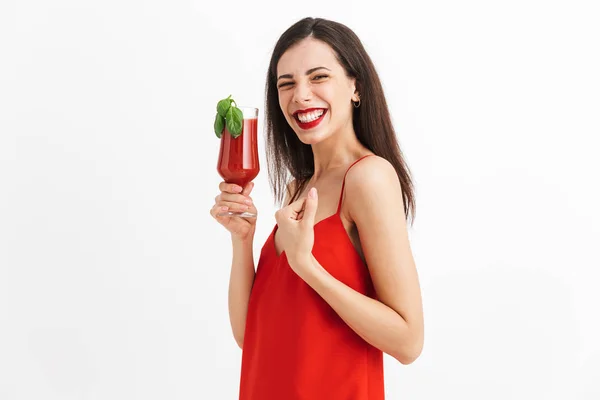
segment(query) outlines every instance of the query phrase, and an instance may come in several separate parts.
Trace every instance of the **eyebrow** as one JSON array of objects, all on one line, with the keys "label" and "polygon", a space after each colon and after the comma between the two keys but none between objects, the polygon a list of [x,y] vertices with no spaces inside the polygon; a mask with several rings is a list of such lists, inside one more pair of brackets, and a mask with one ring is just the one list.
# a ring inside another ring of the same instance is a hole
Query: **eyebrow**
[{"label": "eyebrow", "polygon": [[[331,72],[331,70],[325,67],[320,66],[322,67],[317,67],[307,70],[305,74],[308,75],[309,75],[314,72],[321,69],[324,69]],[[280,76],[276,79],[279,80],[285,78],[293,78],[293,74],[285,74]]]}]

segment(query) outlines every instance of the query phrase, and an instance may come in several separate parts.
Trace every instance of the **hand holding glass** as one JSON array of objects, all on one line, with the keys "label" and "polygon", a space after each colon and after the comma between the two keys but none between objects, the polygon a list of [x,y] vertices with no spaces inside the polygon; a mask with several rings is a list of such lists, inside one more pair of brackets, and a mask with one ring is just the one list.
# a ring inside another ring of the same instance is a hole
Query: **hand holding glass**
[{"label": "hand holding glass", "polygon": [[[231,135],[226,126],[221,136],[220,149],[217,167],[218,174],[228,183],[233,183],[243,188],[257,176],[260,170],[259,163],[257,141],[257,131],[258,109],[250,107],[237,107],[242,111],[243,115],[242,133],[236,139]],[[249,218],[256,218],[256,213],[246,212],[225,211],[216,215],[220,216],[224,216],[228,215]]]}]

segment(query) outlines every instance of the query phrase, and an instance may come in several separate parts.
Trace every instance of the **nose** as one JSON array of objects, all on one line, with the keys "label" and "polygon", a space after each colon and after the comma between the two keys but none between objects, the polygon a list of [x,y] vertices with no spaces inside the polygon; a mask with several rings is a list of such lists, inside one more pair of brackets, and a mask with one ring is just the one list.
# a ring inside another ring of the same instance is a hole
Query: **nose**
[{"label": "nose", "polygon": [[302,82],[298,82],[295,87],[294,90],[294,94],[293,101],[299,104],[306,103],[304,102],[309,102],[312,98],[312,92],[308,84]]}]

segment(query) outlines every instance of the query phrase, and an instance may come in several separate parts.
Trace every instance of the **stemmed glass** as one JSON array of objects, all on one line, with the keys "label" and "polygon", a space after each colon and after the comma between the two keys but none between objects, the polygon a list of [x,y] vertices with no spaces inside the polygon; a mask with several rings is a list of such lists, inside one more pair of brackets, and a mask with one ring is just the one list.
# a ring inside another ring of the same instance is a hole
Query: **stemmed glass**
[{"label": "stemmed glass", "polygon": [[[233,183],[243,188],[257,176],[260,170],[259,163],[257,140],[257,132],[258,108],[238,106],[243,115],[242,132],[237,138],[234,138],[225,127],[220,140],[220,148],[217,166],[217,170],[220,176],[228,183]],[[242,212],[232,211],[228,210],[217,214],[219,216],[237,216],[247,218],[255,218],[257,214],[246,211]]]}]

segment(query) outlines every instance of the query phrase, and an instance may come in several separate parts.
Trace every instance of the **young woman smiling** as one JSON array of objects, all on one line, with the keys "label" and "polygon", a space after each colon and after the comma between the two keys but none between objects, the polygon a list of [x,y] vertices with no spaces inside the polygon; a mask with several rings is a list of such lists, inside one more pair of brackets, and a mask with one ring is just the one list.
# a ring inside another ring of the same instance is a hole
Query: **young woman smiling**
[{"label": "young woman smiling", "polygon": [[268,172],[276,198],[285,205],[275,213],[276,224],[263,246],[255,272],[252,249],[256,219],[215,216],[220,207],[257,212],[249,196],[253,182],[243,188],[223,182],[211,213],[232,234],[233,256],[229,292],[229,311],[234,337],[243,350],[239,399],[248,400],[335,399],[376,400],[384,398],[383,352],[387,353],[403,364],[411,364],[420,354],[423,346],[424,330],[420,285],[408,238],[407,221],[415,207],[412,181],[398,144],[380,81],[372,62],[356,34],[342,24],[323,19],[305,18],[283,32],[274,49],[267,76],[266,91],[266,123]]}]

